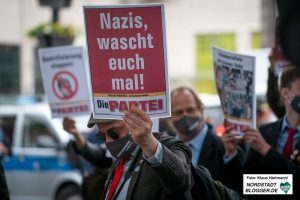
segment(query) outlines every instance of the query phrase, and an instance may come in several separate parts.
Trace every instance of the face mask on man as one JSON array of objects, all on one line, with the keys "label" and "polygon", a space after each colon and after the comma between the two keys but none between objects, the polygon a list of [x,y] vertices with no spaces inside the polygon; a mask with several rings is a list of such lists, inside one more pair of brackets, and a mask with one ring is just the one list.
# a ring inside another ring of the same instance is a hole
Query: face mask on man
[{"label": "face mask on man", "polygon": [[185,136],[195,135],[199,130],[200,124],[201,126],[201,121],[200,117],[196,116],[197,117],[183,116],[180,120],[176,121],[173,123],[176,129],[182,134],[187,135]]},{"label": "face mask on man", "polygon": [[113,157],[118,158],[123,158],[129,155],[133,152],[137,145],[134,142],[130,135],[129,134],[123,138],[115,140],[111,142],[106,143],[107,148]]},{"label": "face mask on man", "polygon": [[299,114],[300,114],[300,96],[295,96],[291,102],[291,106],[294,110],[295,111]]}]

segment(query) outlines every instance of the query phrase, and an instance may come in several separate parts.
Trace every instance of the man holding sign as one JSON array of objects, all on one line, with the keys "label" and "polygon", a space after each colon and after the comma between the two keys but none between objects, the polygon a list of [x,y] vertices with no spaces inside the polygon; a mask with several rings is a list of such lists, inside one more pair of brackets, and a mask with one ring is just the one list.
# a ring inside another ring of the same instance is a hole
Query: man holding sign
[{"label": "man holding sign", "polygon": [[[85,6],[84,9],[92,86],[93,92],[94,112],[88,123],[88,128],[97,125],[100,134],[104,139],[108,150],[116,160],[113,164],[104,189],[103,199],[107,200],[116,199],[140,199],[147,200],[160,199],[165,200],[172,199],[191,199],[190,190],[192,186],[193,180],[190,168],[191,151],[181,140],[166,147],[162,144],[174,138],[161,134],[152,134],[152,122],[150,117],[161,117],[170,115],[169,95],[164,31],[164,23],[162,19],[164,14],[163,4],[150,4],[152,5],[120,6]],[[64,118],[64,129],[73,134],[79,134],[73,119]],[[100,152],[88,152],[91,157],[102,158]]]},{"label": "man holding sign", "polygon": [[[253,199],[257,200],[261,199],[265,200],[270,199],[274,200],[275,199],[281,200],[288,199],[290,200],[299,199],[300,195],[298,188],[299,188],[300,161],[300,93],[300,70],[296,67],[289,67],[283,71],[280,80],[280,86],[279,91],[286,110],[284,117],[275,122],[261,126],[258,130],[250,127],[246,127],[241,130],[244,134],[243,139],[245,141],[251,146],[245,163],[242,165],[236,152],[237,142],[238,139],[231,133],[233,127],[228,127],[223,137],[226,151],[226,155],[229,159],[227,165],[225,165],[225,175],[231,184],[230,186],[242,192],[241,174],[280,174],[293,175],[293,182],[290,182],[291,186],[288,195],[277,195],[283,193],[278,186],[278,190],[272,190],[268,193],[263,193],[260,195],[249,195],[246,199]],[[243,194],[256,194],[252,190],[248,191],[243,188]],[[232,178],[233,173],[238,179]]]},{"label": "man holding sign", "polygon": [[[104,189],[103,199],[109,200],[112,199],[139,199],[148,200],[159,199],[171,200],[179,199],[177,200],[191,199],[190,192],[193,180],[190,168],[190,158],[191,154],[190,150],[184,143],[179,141],[167,147],[162,144],[172,139],[172,137],[166,135],[160,134],[153,135],[151,131],[152,127],[152,121],[146,113],[137,107],[133,107],[128,111],[126,111],[123,120],[95,119],[91,117],[87,126],[92,128],[96,123],[100,135],[104,138],[107,148],[116,160],[112,167],[108,177],[106,185]],[[64,123],[64,129],[68,132],[75,134],[79,132],[72,120],[65,118]],[[91,152],[86,152],[85,156],[93,157],[98,160],[104,158],[104,154],[100,152],[95,151]]]}]

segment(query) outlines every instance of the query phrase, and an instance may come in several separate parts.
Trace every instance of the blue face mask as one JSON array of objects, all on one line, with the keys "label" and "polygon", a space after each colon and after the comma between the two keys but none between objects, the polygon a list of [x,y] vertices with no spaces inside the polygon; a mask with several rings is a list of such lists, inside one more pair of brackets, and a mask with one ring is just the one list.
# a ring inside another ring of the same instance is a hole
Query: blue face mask
[{"label": "blue face mask", "polygon": [[291,104],[291,106],[295,112],[296,111],[299,115],[300,113],[300,96],[295,96],[292,101]]},{"label": "blue face mask", "polygon": [[173,123],[176,129],[182,134],[188,136],[197,134],[198,131],[201,124],[201,120],[198,116],[194,117],[187,116],[183,116],[180,120],[176,121]]}]

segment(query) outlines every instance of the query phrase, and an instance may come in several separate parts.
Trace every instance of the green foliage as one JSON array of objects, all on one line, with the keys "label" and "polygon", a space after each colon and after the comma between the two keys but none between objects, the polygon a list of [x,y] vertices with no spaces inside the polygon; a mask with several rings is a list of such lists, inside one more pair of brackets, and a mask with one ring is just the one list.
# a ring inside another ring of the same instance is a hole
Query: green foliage
[{"label": "green foliage", "polygon": [[222,34],[212,34],[196,35],[196,72],[197,72],[195,85],[197,92],[202,93],[216,94],[216,90],[213,70],[212,53],[212,47],[213,45],[229,50],[234,51],[236,42],[235,41],[235,35],[232,33],[226,33]]},{"label": "green foliage", "polygon": [[252,38],[251,43],[251,47],[254,49],[261,48],[261,33],[259,32],[253,32],[251,35],[251,40]]},{"label": "green foliage", "polygon": [[28,35],[31,37],[40,37],[46,35],[51,35],[60,37],[64,37],[69,38],[73,40],[78,33],[77,29],[74,27],[70,25],[63,25],[59,23],[43,23],[45,24],[41,24],[29,30]]}]

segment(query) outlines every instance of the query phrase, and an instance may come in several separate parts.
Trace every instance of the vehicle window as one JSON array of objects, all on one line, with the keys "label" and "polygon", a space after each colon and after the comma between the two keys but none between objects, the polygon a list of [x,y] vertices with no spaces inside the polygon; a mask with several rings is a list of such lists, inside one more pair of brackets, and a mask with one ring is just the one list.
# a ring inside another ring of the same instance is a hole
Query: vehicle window
[{"label": "vehicle window", "polygon": [[[5,151],[5,148],[7,148],[7,150],[10,150],[12,143],[13,134],[14,130],[14,126],[16,117],[14,116],[0,116],[0,136],[1,150]],[[4,153],[8,153],[8,151],[6,152],[2,152]]]},{"label": "vehicle window", "polygon": [[23,147],[40,147],[45,148],[54,147],[55,144],[59,144],[57,140],[51,132],[49,128],[47,125],[38,119],[33,117],[27,116],[26,115],[24,125],[24,129],[23,134],[24,132],[23,143]]}]

